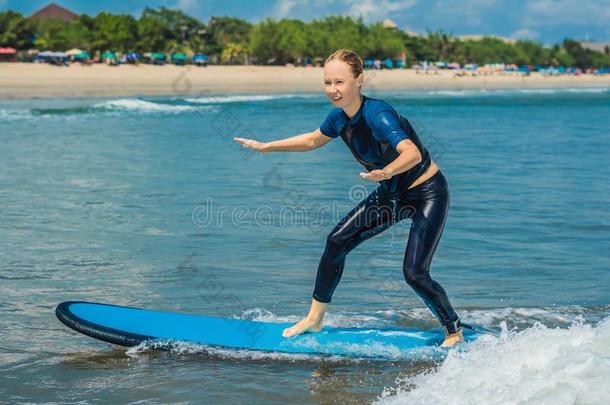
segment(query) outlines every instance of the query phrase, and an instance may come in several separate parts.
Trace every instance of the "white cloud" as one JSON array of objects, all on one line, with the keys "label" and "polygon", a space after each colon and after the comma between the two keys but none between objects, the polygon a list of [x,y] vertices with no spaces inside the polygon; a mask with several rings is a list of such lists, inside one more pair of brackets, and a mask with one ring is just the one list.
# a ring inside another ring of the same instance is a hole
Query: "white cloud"
[{"label": "white cloud", "polygon": [[176,8],[182,11],[187,14],[191,13],[194,14],[201,9],[202,3],[201,1],[193,0],[178,0],[176,6]]},{"label": "white cloud", "polygon": [[279,19],[286,18],[290,13],[293,9],[301,3],[305,3],[303,1],[295,0],[278,0],[275,4],[272,13],[274,17]]},{"label": "white cloud", "polygon": [[557,26],[563,24],[588,25],[600,25],[607,26],[610,16],[610,0],[580,0],[576,2],[572,0],[532,0],[527,3],[525,21],[529,25],[534,25]]},{"label": "white cloud", "polygon": [[521,28],[510,35],[511,38],[518,39],[537,39],[540,35],[539,33],[535,31],[528,28]]},{"label": "white cloud", "polygon": [[328,6],[338,1],[336,0],[276,0],[271,13],[272,16],[277,19],[290,18],[295,18],[303,20],[307,20],[308,17],[315,17],[324,13]]},{"label": "white cloud", "polygon": [[367,21],[377,21],[386,18],[392,18],[392,13],[401,12],[411,8],[417,4],[417,0],[400,0],[396,1],[388,0],[348,0],[345,2],[349,5],[348,14],[357,17],[362,16]]},{"label": "white cloud", "polygon": [[431,16],[434,21],[447,21],[447,19],[455,21],[459,21],[462,25],[466,25],[472,27],[478,27],[482,25],[483,21],[483,14],[487,11],[498,5],[498,0],[441,0],[436,2],[434,9],[429,12],[436,14]]}]

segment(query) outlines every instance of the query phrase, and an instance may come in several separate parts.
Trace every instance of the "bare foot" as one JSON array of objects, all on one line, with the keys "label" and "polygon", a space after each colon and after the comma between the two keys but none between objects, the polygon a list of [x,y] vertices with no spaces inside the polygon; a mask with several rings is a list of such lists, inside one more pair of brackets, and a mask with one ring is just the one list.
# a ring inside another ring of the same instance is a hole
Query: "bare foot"
[{"label": "bare foot", "polygon": [[307,332],[318,332],[322,329],[323,319],[317,321],[309,318],[305,318],[292,326],[283,330],[282,336],[288,338]]},{"label": "bare foot", "polygon": [[445,338],[444,342],[439,346],[444,347],[451,347],[455,345],[455,344],[459,342],[464,341],[464,338],[461,331],[455,332],[457,333],[447,335]]}]

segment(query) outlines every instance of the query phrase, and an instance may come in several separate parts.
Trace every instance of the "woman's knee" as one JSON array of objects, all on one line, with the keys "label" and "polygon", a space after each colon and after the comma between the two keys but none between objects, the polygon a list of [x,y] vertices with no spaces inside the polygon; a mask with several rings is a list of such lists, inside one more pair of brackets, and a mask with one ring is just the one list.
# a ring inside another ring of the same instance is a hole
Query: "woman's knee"
[{"label": "woman's knee", "polygon": [[326,252],[337,255],[347,253],[349,244],[349,239],[339,233],[332,233],[327,236],[326,243]]},{"label": "woman's knee", "polygon": [[430,276],[429,276],[428,272],[423,269],[414,267],[404,267],[404,274],[405,280],[410,286],[414,288],[423,287],[429,284],[431,280]]}]

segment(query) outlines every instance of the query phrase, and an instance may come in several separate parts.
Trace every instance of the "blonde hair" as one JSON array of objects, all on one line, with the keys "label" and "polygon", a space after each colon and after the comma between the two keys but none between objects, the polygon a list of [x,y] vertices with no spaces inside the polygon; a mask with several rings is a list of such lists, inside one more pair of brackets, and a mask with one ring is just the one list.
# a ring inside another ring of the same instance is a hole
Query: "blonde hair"
[{"label": "blonde hair", "polygon": [[331,61],[336,60],[341,61],[349,65],[351,71],[355,78],[356,78],[363,73],[363,64],[362,60],[356,53],[351,50],[347,49],[339,49],[333,53],[326,59],[325,64],[329,63]]}]

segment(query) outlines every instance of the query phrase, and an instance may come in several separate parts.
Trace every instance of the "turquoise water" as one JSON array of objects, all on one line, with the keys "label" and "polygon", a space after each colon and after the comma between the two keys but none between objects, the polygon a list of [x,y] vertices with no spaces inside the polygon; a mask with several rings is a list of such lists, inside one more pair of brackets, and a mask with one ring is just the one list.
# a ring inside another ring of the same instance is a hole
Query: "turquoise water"
[{"label": "turquoise water", "polygon": [[[197,94],[153,98],[0,100],[0,399],[9,402],[125,402],[312,403],[421,402],[469,397],[475,403],[491,403],[500,390],[509,402],[540,400],[544,403],[596,403],[610,393],[602,381],[610,377],[610,181],[610,89],[567,89],[563,90],[366,93],[390,101],[414,124],[450,183],[451,207],[444,234],[432,265],[432,274],[446,289],[463,320],[498,330],[502,335],[451,352],[444,362],[435,356],[381,362],[223,351],[181,343],[161,352],[142,347],[127,352],[69,331],[54,317],[55,304],[67,300],[83,300],[237,318],[272,321],[296,321],[306,312],[324,239],[339,218],[376,186],[358,177],[361,169],[340,139],[309,153],[250,154],[230,141],[234,135],[269,140],[314,130],[331,108],[322,94],[237,96]],[[404,282],[401,267],[409,224],[404,222],[364,244],[350,254],[328,318],[328,325],[370,327],[395,325],[437,328],[434,318]],[[504,371],[517,370],[506,379]]]}]

